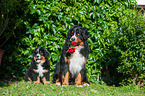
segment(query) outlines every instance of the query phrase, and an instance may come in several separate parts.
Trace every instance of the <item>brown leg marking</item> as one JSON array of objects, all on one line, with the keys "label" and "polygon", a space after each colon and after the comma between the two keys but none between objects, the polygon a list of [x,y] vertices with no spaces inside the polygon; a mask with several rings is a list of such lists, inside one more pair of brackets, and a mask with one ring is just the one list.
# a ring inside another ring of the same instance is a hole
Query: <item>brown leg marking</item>
[{"label": "brown leg marking", "polygon": [[68,62],[70,65],[70,61],[66,56],[65,59],[66,64]]},{"label": "brown leg marking", "polygon": [[59,77],[56,81],[56,83],[59,82]]},{"label": "brown leg marking", "polygon": [[67,85],[68,87],[69,83],[69,72],[67,72],[65,76],[62,77],[62,85]]},{"label": "brown leg marking", "polygon": [[59,77],[56,81],[56,83],[60,83]]},{"label": "brown leg marking", "polygon": [[82,82],[82,85],[85,86],[89,86],[89,84],[85,82]]},{"label": "brown leg marking", "polygon": [[84,84],[86,84],[86,82],[82,82],[82,86]]},{"label": "brown leg marking", "polygon": [[46,84],[50,84],[50,82],[46,80],[45,76],[43,79],[42,77],[42,81],[46,86]]},{"label": "brown leg marking", "polygon": [[29,81],[27,82],[32,82],[31,78],[29,76],[28,79]]},{"label": "brown leg marking", "polygon": [[46,69],[44,73],[47,73],[49,71],[47,70]]},{"label": "brown leg marking", "polygon": [[34,69],[32,70],[36,73],[38,72]]},{"label": "brown leg marking", "polygon": [[34,81],[34,84],[40,83],[40,79],[41,78],[37,77],[37,81]]},{"label": "brown leg marking", "polygon": [[79,72],[75,80],[76,86],[83,84],[82,83],[82,77],[80,73]]},{"label": "brown leg marking", "polygon": [[84,64],[86,64],[87,60],[85,57],[85,61]]},{"label": "brown leg marking", "polygon": [[61,83],[59,79],[60,78],[58,78],[55,83],[57,85],[61,85]]}]

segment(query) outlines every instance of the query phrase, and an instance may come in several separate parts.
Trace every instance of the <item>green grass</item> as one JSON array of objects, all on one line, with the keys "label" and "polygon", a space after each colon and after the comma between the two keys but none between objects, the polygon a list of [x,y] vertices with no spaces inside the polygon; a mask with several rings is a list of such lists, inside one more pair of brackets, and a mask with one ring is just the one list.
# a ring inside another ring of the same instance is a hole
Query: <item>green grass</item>
[{"label": "green grass", "polygon": [[112,86],[108,86],[104,84],[105,85],[96,84],[92,84],[88,87],[75,87],[74,85],[62,87],[63,86],[53,85],[55,84],[48,85],[44,85],[40,83],[41,84],[35,84],[22,81],[19,81],[21,82],[10,84],[4,84],[0,86],[0,96],[33,96],[145,96],[145,90],[144,88],[140,89],[137,89],[135,85],[125,86],[118,87]]}]

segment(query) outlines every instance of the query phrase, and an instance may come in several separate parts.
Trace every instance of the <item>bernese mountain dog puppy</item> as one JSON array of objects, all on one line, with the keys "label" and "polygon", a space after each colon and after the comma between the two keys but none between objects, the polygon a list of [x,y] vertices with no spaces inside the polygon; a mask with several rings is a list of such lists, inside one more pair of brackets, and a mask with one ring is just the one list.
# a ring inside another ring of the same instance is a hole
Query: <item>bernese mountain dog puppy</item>
[{"label": "bernese mountain dog puppy", "polygon": [[32,82],[33,80],[34,84],[36,84],[42,82],[45,84],[50,84],[49,79],[50,63],[48,59],[49,54],[44,47],[39,46],[33,53],[32,56],[33,54],[33,56],[30,67],[28,69],[26,72],[25,77],[25,81],[27,81]]},{"label": "bernese mountain dog puppy", "polygon": [[57,84],[58,85],[62,84],[62,86],[67,86],[71,84],[75,84],[76,86],[80,86],[80,87],[84,85],[85,86],[89,86],[89,84],[86,73],[87,73],[86,64],[89,55],[90,49],[90,48],[87,40],[90,35],[87,31],[87,29],[79,26],[74,26],[68,31],[68,35],[66,39],[66,43],[63,46],[62,54],[60,59],[58,63],[56,65],[53,79],[53,83]]}]

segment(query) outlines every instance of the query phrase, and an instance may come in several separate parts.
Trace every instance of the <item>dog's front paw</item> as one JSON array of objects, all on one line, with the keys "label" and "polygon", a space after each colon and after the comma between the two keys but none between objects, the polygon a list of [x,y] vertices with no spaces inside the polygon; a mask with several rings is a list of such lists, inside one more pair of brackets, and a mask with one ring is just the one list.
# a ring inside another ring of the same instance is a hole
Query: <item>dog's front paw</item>
[{"label": "dog's front paw", "polygon": [[67,85],[62,85],[62,87],[69,86]]},{"label": "dog's front paw", "polygon": [[84,83],[83,86],[90,86],[90,84],[86,83]]},{"label": "dog's front paw", "polygon": [[55,85],[62,85],[60,84],[62,83],[59,82],[55,83]]},{"label": "dog's front paw", "polygon": [[46,80],[45,76],[43,79],[42,77],[42,82],[45,84],[43,85],[50,84],[50,82]]},{"label": "dog's front paw", "polygon": [[83,85],[76,85],[76,87],[83,87]]},{"label": "dog's front paw", "polygon": [[44,83],[43,81],[44,85],[49,84],[51,83],[49,81],[45,81]]},{"label": "dog's front paw", "polygon": [[40,83],[40,79],[41,78],[37,77],[37,81],[34,81],[34,84],[36,84]]}]

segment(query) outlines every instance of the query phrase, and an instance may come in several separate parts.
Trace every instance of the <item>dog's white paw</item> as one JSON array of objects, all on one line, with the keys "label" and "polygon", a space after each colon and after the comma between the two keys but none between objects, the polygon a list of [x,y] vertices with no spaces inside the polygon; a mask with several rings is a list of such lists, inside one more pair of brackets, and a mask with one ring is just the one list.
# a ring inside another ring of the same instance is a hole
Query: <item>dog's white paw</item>
[{"label": "dog's white paw", "polygon": [[55,85],[61,85],[59,81],[58,83],[55,83]]},{"label": "dog's white paw", "polygon": [[86,83],[84,83],[83,86],[90,86],[90,84]]},{"label": "dog's white paw", "polygon": [[67,85],[62,85],[62,87],[69,86]]},{"label": "dog's white paw", "polygon": [[78,85],[75,87],[83,87],[83,85]]}]

